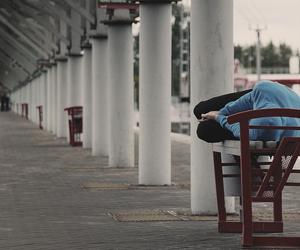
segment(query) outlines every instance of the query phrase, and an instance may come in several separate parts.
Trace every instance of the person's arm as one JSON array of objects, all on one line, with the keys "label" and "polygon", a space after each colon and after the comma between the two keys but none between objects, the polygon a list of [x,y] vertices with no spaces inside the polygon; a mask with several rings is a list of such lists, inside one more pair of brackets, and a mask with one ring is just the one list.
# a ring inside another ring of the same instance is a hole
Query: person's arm
[{"label": "person's arm", "polygon": [[230,131],[231,131],[236,138],[240,138],[240,128],[239,123],[229,124],[227,121],[227,116],[220,114],[216,117],[215,121],[216,120],[221,126],[222,127],[229,130]]},{"label": "person's arm", "polygon": [[250,92],[242,96],[238,99],[234,101],[230,102],[223,107],[223,108],[219,110],[221,115],[225,115],[226,116],[237,113],[239,112],[253,109],[253,92]]},{"label": "person's arm", "polygon": [[[231,131],[236,138],[240,138],[240,128],[239,123],[229,124],[228,124],[227,120],[227,116],[233,114],[243,111],[253,109],[253,101],[252,96],[250,91],[249,93],[245,94],[235,101],[231,102],[227,104],[223,108],[218,111],[213,111],[202,115],[202,119],[207,119],[216,120],[221,126],[222,127]],[[256,137],[256,132],[254,131],[250,131],[250,138],[252,139]]]},{"label": "person's arm", "polygon": [[238,99],[242,96],[252,91],[252,89],[248,89],[243,91],[226,94],[219,96],[214,97],[204,101],[199,102],[194,108],[193,112],[197,119],[201,119],[201,115],[209,112],[210,111],[219,110],[223,108],[227,103],[234,101]]},{"label": "person's arm", "polygon": [[[236,138],[240,138],[240,128],[239,123],[229,124],[228,124],[227,120],[227,116],[233,114],[244,111],[253,109],[253,99],[252,92],[249,92],[241,97],[237,100],[229,103],[222,108],[219,112],[218,117],[217,115],[216,120],[222,127],[227,129],[231,131]],[[256,131],[250,131],[249,137],[252,139],[256,137]]]}]

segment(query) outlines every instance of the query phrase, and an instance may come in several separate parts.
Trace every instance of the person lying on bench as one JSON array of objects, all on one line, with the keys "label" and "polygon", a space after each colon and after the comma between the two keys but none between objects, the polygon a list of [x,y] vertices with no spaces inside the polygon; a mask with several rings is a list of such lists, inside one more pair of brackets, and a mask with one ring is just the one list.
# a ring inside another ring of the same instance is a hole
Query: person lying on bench
[{"label": "person lying on bench", "polygon": [[[228,124],[227,120],[227,116],[240,112],[248,110],[279,108],[283,108],[300,109],[300,99],[299,95],[289,88],[276,82],[268,81],[261,81],[255,84],[254,89],[223,95],[201,102],[194,107],[194,114],[200,122],[196,131],[199,138],[207,142],[218,142],[226,140],[239,140],[240,134],[239,123]],[[300,131],[285,130],[257,129],[251,129],[249,133],[250,140],[273,141],[278,141],[284,136],[300,136]],[[250,121],[250,125],[265,125],[288,126],[300,126],[300,119],[284,117],[267,117],[265,118],[257,118]]]}]

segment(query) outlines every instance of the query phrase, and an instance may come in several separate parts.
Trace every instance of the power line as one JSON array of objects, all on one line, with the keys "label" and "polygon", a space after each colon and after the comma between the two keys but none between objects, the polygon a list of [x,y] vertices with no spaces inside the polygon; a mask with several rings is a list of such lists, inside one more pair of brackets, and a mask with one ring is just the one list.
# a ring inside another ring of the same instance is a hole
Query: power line
[{"label": "power line", "polygon": [[267,28],[260,28],[258,24],[257,27],[254,29],[250,29],[256,32],[257,39],[256,50],[256,67],[257,79],[258,81],[261,80],[261,32]]},{"label": "power line", "polygon": [[239,17],[243,17],[241,18],[245,20],[248,25],[249,29],[251,27],[252,23],[251,18],[249,18],[248,14],[244,12],[244,10],[237,4],[237,0],[235,3],[236,8],[236,12],[241,16]]},{"label": "power line", "polygon": [[248,0],[244,2],[246,3],[245,4],[246,12],[250,14],[249,15],[253,18],[250,19],[254,20],[255,24],[258,25],[260,23],[259,18],[251,6],[250,2],[249,1],[250,0]]},{"label": "power line", "polygon": [[260,10],[257,6],[254,0],[252,1],[251,2],[253,7],[262,18],[262,20],[264,24],[264,25],[267,29],[267,22],[265,16]]}]

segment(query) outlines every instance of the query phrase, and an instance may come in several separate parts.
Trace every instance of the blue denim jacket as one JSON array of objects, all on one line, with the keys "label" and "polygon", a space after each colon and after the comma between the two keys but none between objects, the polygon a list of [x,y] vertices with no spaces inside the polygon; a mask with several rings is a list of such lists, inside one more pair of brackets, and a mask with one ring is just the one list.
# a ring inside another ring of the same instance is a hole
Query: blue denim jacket
[{"label": "blue denim jacket", "polygon": [[[230,130],[238,139],[240,136],[240,130],[239,123],[228,124],[227,119],[228,115],[243,111],[260,109],[281,108],[287,108],[300,109],[300,99],[299,95],[284,85],[270,81],[261,81],[256,84],[252,91],[239,98],[238,100],[228,103],[225,107],[221,109],[217,120],[223,128]],[[300,131],[292,131],[256,129],[251,129],[249,133],[250,140],[273,140],[278,141],[285,136],[300,136]],[[296,118],[280,117],[270,117],[266,118],[259,118],[250,120],[250,125],[266,125],[289,126],[300,126],[300,119]]]}]

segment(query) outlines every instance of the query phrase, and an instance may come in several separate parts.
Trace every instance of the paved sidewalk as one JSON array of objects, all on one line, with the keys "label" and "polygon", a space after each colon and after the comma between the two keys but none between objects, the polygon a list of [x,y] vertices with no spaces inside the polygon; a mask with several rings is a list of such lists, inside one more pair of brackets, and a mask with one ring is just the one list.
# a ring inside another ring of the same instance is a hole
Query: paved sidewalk
[{"label": "paved sidewalk", "polygon": [[[240,249],[240,236],[236,234],[221,234],[217,233],[216,217],[198,217],[189,216],[190,201],[189,180],[189,145],[172,141],[172,179],[175,185],[168,187],[137,187],[137,168],[127,169],[107,168],[108,159],[104,157],[92,157],[89,150],[69,147],[64,139],[59,139],[47,132],[39,130],[37,126],[11,113],[0,113],[0,249],[24,249],[33,250],[37,249],[66,250],[80,249],[84,250],[95,249],[229,249]],[[300,200],[295,189],[289,188],[287,195],[288,203],[287,208],[289,213],[288,230],[293,230],[300,218],[299,211]]]}]

